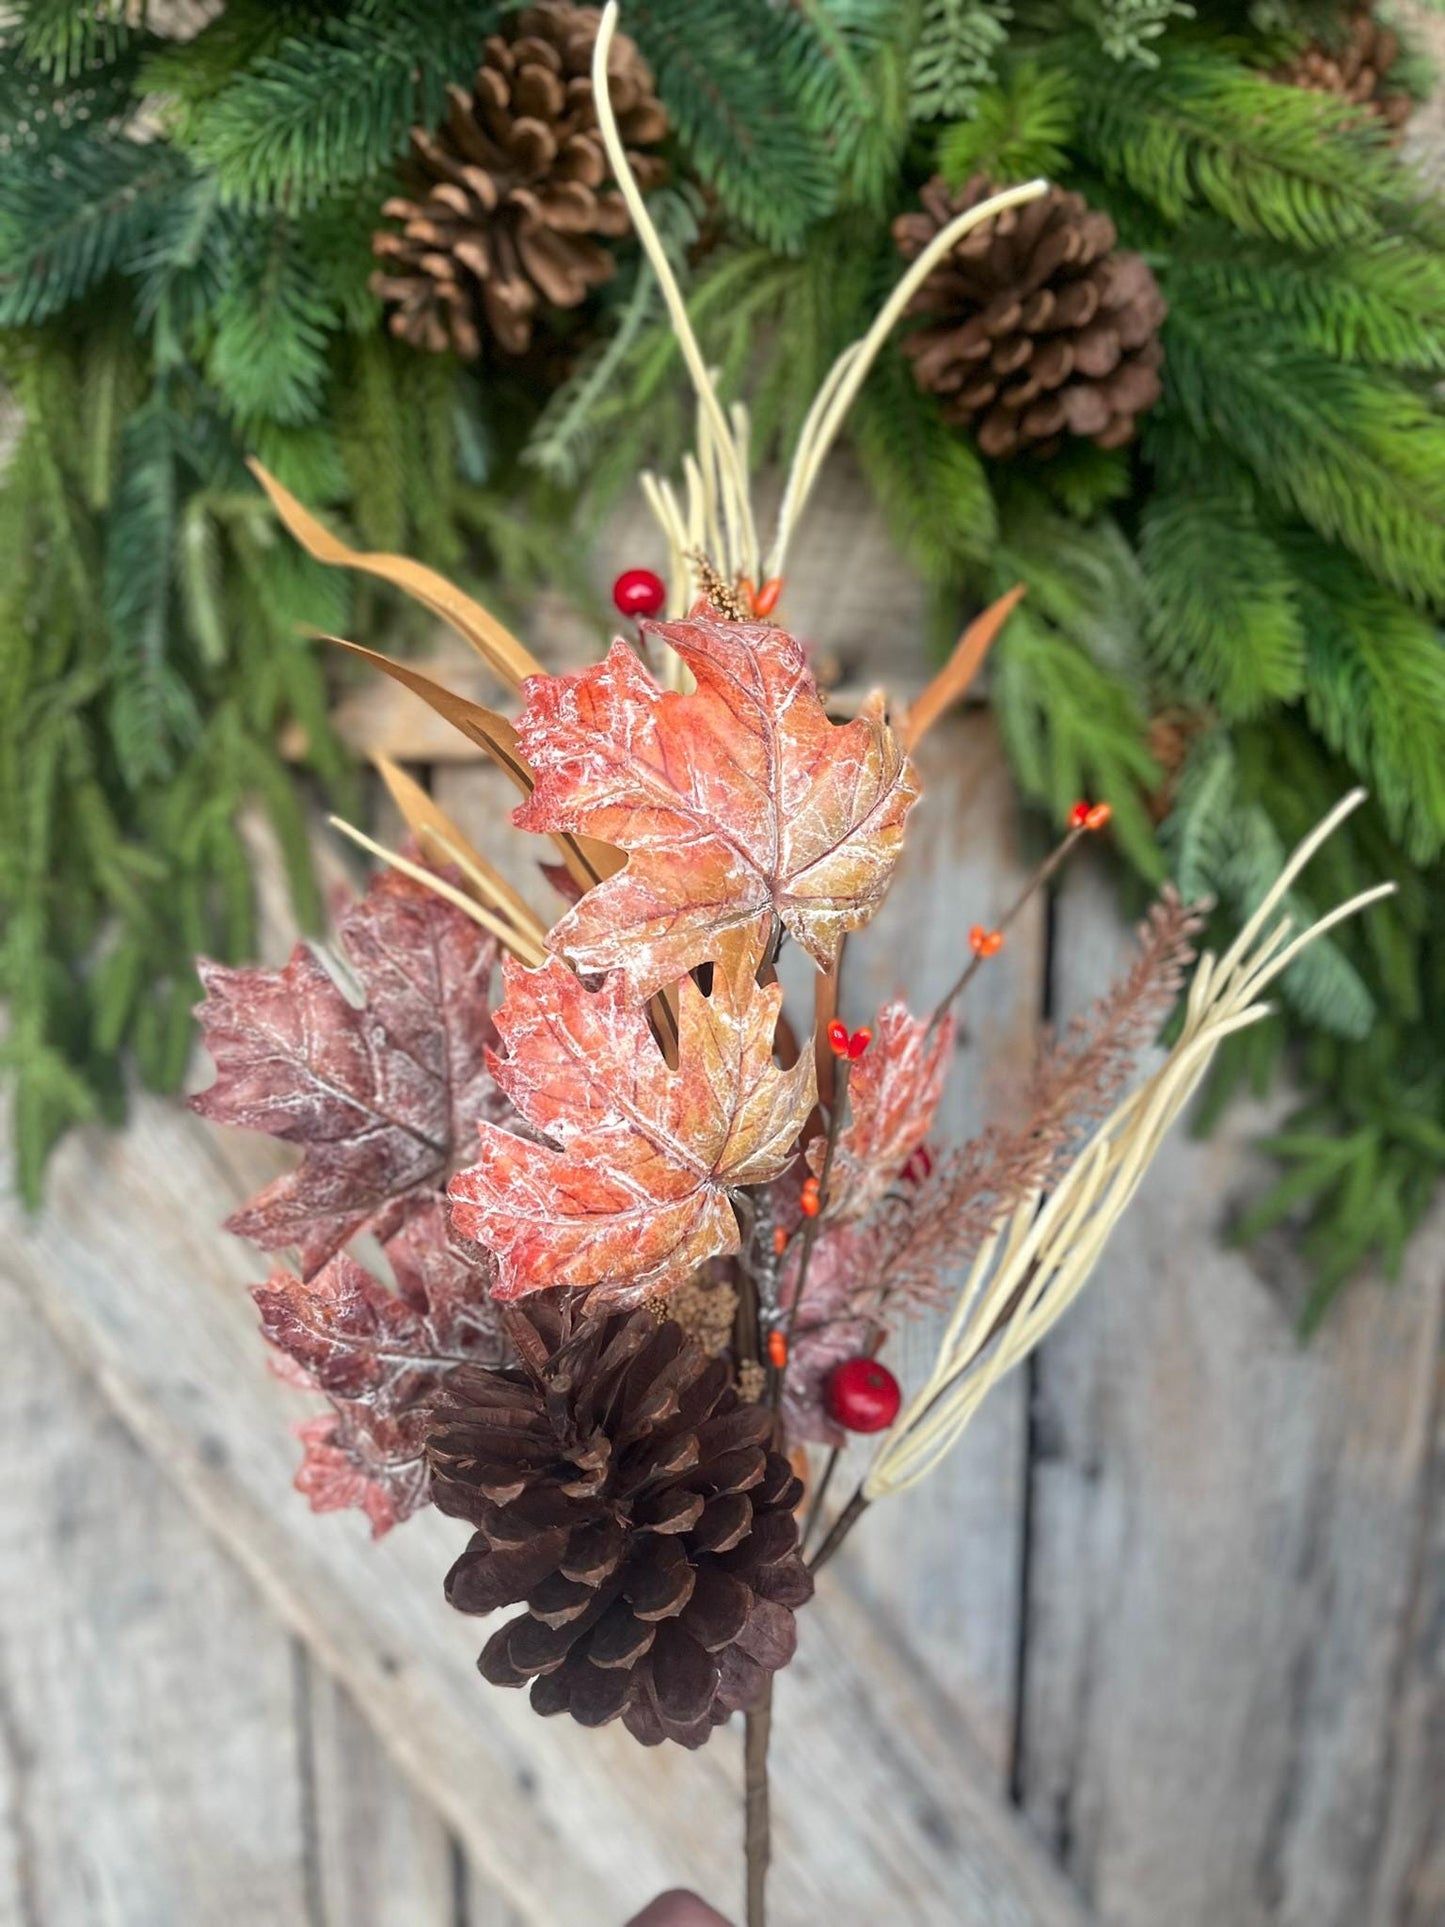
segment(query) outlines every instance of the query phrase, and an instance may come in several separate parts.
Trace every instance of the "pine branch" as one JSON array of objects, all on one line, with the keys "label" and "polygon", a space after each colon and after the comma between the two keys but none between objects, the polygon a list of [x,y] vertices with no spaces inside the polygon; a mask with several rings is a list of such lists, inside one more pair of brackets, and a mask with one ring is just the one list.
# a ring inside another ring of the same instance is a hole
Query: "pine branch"
[{"label": "pine branch", "polygon": [[978,172],[998,181],[1024,180],[1036,176],[1059,179],[1072,171],[1067,151],[1072,142],[1078,111],[1077,92],[1069,70],[1037,59],[1012,61],[998,84],[981,93],[970,117],[942,130],[937,147],[937,167],[953,188]]},{"label": "pine branch", "polygon": [[383,168],[405,150],[411,125],[437,121],[448,81],[470,79],[483,36],[497,24],[497,0],[456,0],[442,9],[417,0],[399,0],[381,16],[363,9],[323,19],[319,31],[291,35],[225,84],[189,129],[195,155],[215,171],[226,195],[246,204],[306,206]]},{"label": "pine branch", "polygon": [[1160,411],[1159,432],[1177,438],[1187,430],[1205,447],[1218,441],[1253,473],[1265,495],[1352,551],[1383,580],[1411,598],[1445,599],[1445,426],[1437,409],[1401,380],[1380,372],[1343,366],[1300,346],[1249,310],[1177,307],[1164,327],[1166,407]]},{"label": "pine branch", "polygon": [[1169,46],[1156,67],[1117,64],[1096,49],[1069,39],[1050,56],[1068,68],[1079,89],[1078,143],[1085,158],[1112,180],[1122,182],[1174,222],[1192,208],[1209,207],[1244,234],[1269,236],[1303,247],[1329,247],[1369,239],[1394,228],[1410,231],[1420,221],[1407,172],[1388,151],[1382,132],[1340,98],[1277,84],[1212,48]]},{"label": "pine branch", "polygon": [[320,409],[327,376],[327,340],[339,317],[321,292],[292,224],[282,215],[252,226],[238,244],[225,285],[211,317],[213,328],[205,365],[208,379],[240,418],[264,416],[286,425],[314,420]]},{"label": "pine branch", "polygon": [[1143,716],[1125,683],[1092,661],[1079,646],[1024,605],[1015,612],[991,655],[993,708],[1021,788],[1061,822],[1078,796],[1105,797],[1112,805],[1114,829],[1122,849],[1143,874],[1156,880],[1164,869],[1142,798],[1158,781],[1158,771],[1145,746]]},{"label": "pine branch", "polygon": [[894,349],[884,351],[855,408],[851,432],[860,458],[904,554],[938,587],[957,582],[967,567],[989,555],[997,530],[996,511],[984,466],[969,444],[945,425],[932,399],[920,394],[906,360]]},{"label": "pine branch", "polygon": [[1387,235],[1347,246],[1303,253],[1268,242],[1250,242],[1220,226],[1192,222],[1181,231],[1172,247],[1167,276],[1171,297],[1183,306],[1249,310],[1280,324],[1291,340],[1337,360],[1397,370],[1437,371],[1445,367],[1445,256],[1406,237]]},{"label": "pine branch", "polygon": [[1194,19],[1196,8],[1185,0],[1076,0],[1076,16],[1092,28],[1104,53],[1115,62],[1129,62],[1151,67],[1159,65],[1159,54],[1152,44],[1164,35],[1173,21]]},{"label": "pine branch", "polygon": [[1141,523],[1140,559],[1154,598],[1149,631],[1153,661],[1184,700],[1214,706],[1227,718],[1249,717],[1276,701],[1292,701],[1305,685],[1306,635],[1293,572],[1283,554],[1260,525],[1248,492],[1170,492],[1159,488],[1147,502]]},{"label": "pine branch", "polygon": [[135,42],[139,32],[131,17],[133,10],[124,0],[19,0],[12,11],[16,19],[10,28],[25,59],[58,83],[82,76],[87,70],[114,61]]},{"label": "pine branch", "polygon": [[708,183],[730,215],[750,233],[777,250],[796,250],[810,224],[831,210],[836,198],[834,171],[824,144],[808,121],[798,94],[796,18],[765,0],[735,0],[726,8],[698,8],[692,0],[630,0],[625,25],[653,66],[661,94],[699,177]]},{"label": "pine branch", "polygon": [[1311,723],[1331,749],[1343,756],[1373,790],[1391,831],[1418,864],[1435,859],[1445,844],[1445,646],[1437,624],[1378,583],[1340,550],[1302,533],[1281,537],[1280,548],[1293,571],[1308,650],[1305,708]]},{"label": "pine branch", "polygon": [[913,120],[962,119],[976,114],[981,93],[995,82],[999,57],[1008,37],[1014,10],[1008,0],[924,0],[921,25],[909,66],[910,116]]},{"label": "pine branch", "polygon": [[55,154],[13,152],[0,179],[0,327],[33,326],[91,292],[107,274],[143,248],[190,173],[184,158],[162,143],[142,144],[102,131],[72,134]]}]

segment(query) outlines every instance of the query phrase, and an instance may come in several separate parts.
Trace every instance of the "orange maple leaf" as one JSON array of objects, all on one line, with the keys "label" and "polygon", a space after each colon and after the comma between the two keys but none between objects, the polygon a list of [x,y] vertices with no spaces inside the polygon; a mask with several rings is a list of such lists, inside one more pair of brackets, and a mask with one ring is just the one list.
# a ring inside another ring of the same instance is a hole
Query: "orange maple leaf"
[{"label": "orange maple leaf", "polygon": [[779,986],[757,987],[752,962],[729,943],[727,960],[714,970],[710,997],[689,978],[680,985],[678,1068],[668,1066],[640,1006],[619,973],[591,992],[559,961],[533,971],[509,958],[505,966],[506,999],[495,1020],[508,1054],[492,1058],[493,1077],[529,1124],[553,1142],[537,1142],[485,1121],[480,1124],[480,1159],[450,1182],[454,1230],[490,1248],[498,1264],[494,1296],[504,1300],[556,1285],[596,1291],[605,1303],[631,1304],[679,1285],[710,1257],[739,1250],[739,1234],[729,1192],[773,1180],[785,1168],[816,1098],[811,1054],[785,1072],[773,1063],[773,1040],[782,994]]},{"label": "orange maple leaf", "polygon": [[[871,1047],[850,1069],[848,1088],[849,1120],[837,1142],[829,1185],[828,1216],[851,1219],[864,1215],[884,1196],[930,1130],[940,1100],[954,1041],[952,1018],[945,1018],[931,1031],[927,1021],[913,1017],[901,1000],[893,999],[877,1015]],[[823,1172],[824,1142],[819,1137],[808,1147],[808,1163],[816,1174]]]},{"label": "orange maple leaf", "polygon": [[912,767],[876,696],[846,725],[830,723],[799,642],[766,624],[723,621],[705,602],[687,620],[643,625],[681,655],[697,681],[694,693],[665,692],[626,644],[617,640],[605,660],[576,674],[530,679],[517,735],[537,783],[513,819],[521,828],[588,835],[630,852],[628,866],[593,889],[555,926],[548,944],[584,971],[621,970],[634,997],[647,996],[718,953],[720,939],[735,930],[760,949],[776,917],[821,969],[833,962],[842,935],[870,920],[885,892],[902,845],[904,819],[919,790]]}]

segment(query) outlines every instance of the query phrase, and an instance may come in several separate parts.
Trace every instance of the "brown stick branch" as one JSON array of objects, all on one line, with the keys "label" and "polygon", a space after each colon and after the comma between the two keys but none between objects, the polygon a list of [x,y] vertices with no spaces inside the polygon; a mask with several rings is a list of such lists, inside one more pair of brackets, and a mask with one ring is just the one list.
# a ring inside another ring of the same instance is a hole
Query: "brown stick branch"
[{"label": "brown stick branch", "polygon": [[744,1753],[745,1780],[744,1801],[747,1927],[766,1927],[766,1882],[771,1853],[770,1809],[768,1754],[771,1730],[773,1679],[770,1673],[758,1704],[746,1714]]},{"label": "brown stick branch", "polygon": [[780,1406],[787,1358],[812,1256],[828,1201],[828,1185],[846,1110],[850,1064],[848,1058],[836,1059],[834,1099],[830,1112],[822,1169],[819,1175],[818,1212],[804,1219],[797,1279],[782,1329],[785,1340],[784,1365],[771,1367],[769,1393],[774,1410]]},{"label": "brown stick branch", "polygon": [[841,1455],[841,1448],[835,1445],[830,1450],[819,1479],[811,1496],[800,1537],[799,1548],[804,1555],[816,1528],[821,1522],[824,1503]]},{"label": "brown stick branch", "polygon": [[[1006,933],[1030,899],[1050,881],[1070,853],[1087,831],[1081,824],[1071,829],[1043,862],[1038,865],[996,926],[999,933]],[[929,1035],[936,1031],[951,1007],[966,991],[984,960],[979,954],[973,954],[953,984],[940,1000],[930,1017]]]},{"label": "brown stick branch", "polygon": [[808,1562],[809,1570],[816,1574],[837,1552],[870,1503],[860,1485],[838,1516],[815,1554]]}]

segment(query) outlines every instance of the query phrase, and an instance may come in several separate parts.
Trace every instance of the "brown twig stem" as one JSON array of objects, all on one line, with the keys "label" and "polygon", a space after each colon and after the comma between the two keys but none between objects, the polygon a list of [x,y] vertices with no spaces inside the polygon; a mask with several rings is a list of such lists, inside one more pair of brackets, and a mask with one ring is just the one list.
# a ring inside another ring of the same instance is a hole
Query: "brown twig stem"
[{"label": "brown twig stem", "polygon": [[805,1554],[815,1529],[821,1521],[824,1502],[841,1455],[841,1447],[835,1446],[830,1449],[821,1475],[810,1499],[800,1538],[800,1551]]},{"label": "brown twig stem", "polygon": [[810,1570],[815,1574],[834,1556],[870,1503],[860,1485],[836,1519],[814,1556],[807,1562]]},{"label": "brown twig stem", "polygon": [[771,1728],[773,1678],[769,1673],[760,1701],[745,1717],[745,1779],[744,1802],[746,1880],[746,1927],[766,1927],[766,1885],[771,1849],[768,1755]]},{"label": "brown twig stem", "polygon": [[846,1057],[836,1059],[834,1098],[830,1111],[822,1169],[819,1175],[818,1210],[815,1215],[804,1219],[797,1278],[782,1329],[785,1337],[784,1363],[782,1367],[772,1366],[770,1373],[770,1399],[775,1411],[780,1404],[787,1357],[806,1283],[811,1258],[828,1200],[828,1185],[846,1110],[850,1064]]},{"label": "brown twig stem", "polygon": [[[1075,825],[1036,868],[995,927],[999,934],[1006,933],[1031,898],[1046,886],[1087,831],[1084,825]],[[959,976],[934,1009],[929,1021],[929,1035],[935,1032],[952,1006],[965,992],[984,961],[983,956],[974,953]]]}]

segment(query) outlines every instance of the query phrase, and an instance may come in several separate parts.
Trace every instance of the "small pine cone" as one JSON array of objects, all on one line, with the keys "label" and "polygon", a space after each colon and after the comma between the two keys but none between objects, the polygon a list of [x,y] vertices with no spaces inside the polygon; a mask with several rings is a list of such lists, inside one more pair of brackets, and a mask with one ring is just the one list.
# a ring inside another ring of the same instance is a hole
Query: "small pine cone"
[{"label": "small pine cone", "polygon": [[[1054,187],[1038,200],[1006,211],[965,236],[916,293],[909,311],[927,320],[903,341],[919,386],[942,397],[945,418],[971,433],[984,454],[1000,459],[1027,449],[1044,454],[1055,451],[1066,434],[1090,438],[1104,448],[1120,447],[1135,434],[1136,417],[1160,398],[1162,350],[1157,334],[1168,310],[1153,275],[1140,256],[1117,249],[1115,225],[1076,194]],[[953,196],[938,176],[921,191],[922,210],[895,220],[894,235],[904,257],[914,259],[949,222],[994,191],[987,179],[975,177]]]},{"label": "small pine cone", "polygon": [[794,1609],[812,1595],[812,1580],[800,1558],[794,1509],[802,1491],[785,1458],[769,1448],[773,1419],[764,1407],[739,1403],[725,1358],[711,1358],[675,1323],[644,1310],[578,1319],[560,1296],[507,1312],[504,1321],[521,1363],[506,1370],[460,1368],[449,1377],[429,1442],[436,1503],[477,1529],[447,1578],[447,1597],[461,1611],[481,1613],[525,1601],[526,1610],[495,1633],[480,1654],[480,1670],[495,1685],[531,1685],[531,1703],[541,1714],[568,1712],[584,1726],[621,1719],[645,1745],[671,1739],[695,1748],[732,1712],[753,1704],[768,1675],[791,1659],[796,1636]]},{"label": "small pine cone", "polygon": [[1408,92],[1390,86],[1389,77],[1400,58],[1401,46],[1397,33],[1364,8],[1343,21],[1343,40],[1337,32],[1328,39],[1306,44],[1292,60],[1272,70],[1271,79],[1309,91],[1336,94],[1383,120],[1395,136],[1401,133],[1415,105]]},{"label": "small pine cone", "polygon": [[[574,308],[615,272],[615,256],[599,240],[626,234],[630,220],[619,189],[605,185],[609,172],[589,72],[600,16],[598,9],[549,3],[524,9],[502,34],[487,39],[472,90],[451,86],[447,121],[435,132],[414,128],[411,192],[384,204],[383,213],[403,225],[376,233],[372,249],[386,265],[372,277],[372,290],[391,306],[390,329],[416,347],[476,358],[488,334],[510,356],[526,352],[539,307]],[[655,93],[651,70],[630,38],[618,33],[609,54],[610,91],[620,133],[640,186],[653,186],[665,171],[658,157],[638,151],[663,139],[668,118]]]}]

